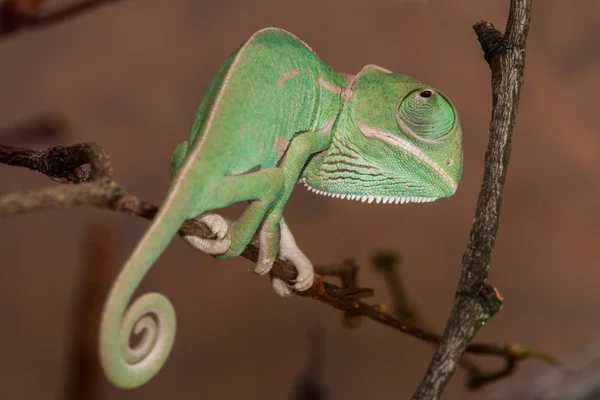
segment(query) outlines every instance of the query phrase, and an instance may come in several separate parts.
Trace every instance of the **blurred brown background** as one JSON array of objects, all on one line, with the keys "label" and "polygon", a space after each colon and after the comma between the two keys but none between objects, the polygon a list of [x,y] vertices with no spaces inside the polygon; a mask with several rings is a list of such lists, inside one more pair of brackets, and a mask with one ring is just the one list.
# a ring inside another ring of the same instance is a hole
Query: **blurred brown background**
[{"label": "blurred brown background", "polygon": [[[315,263],[335,263],[352,256],[362,265],[360,284],[377,289],[376,301],[389,303],[384,280],[369,268],[368,260],[374,249],[389,248],[405,254],[404,276],[410,294],[430,323],[442,329],[450,309],[481,179],[491,104],[489,70],[471,27],[477,20],[488,19],[503,30],[510,1],[454,0],[407,1],[403,0],[338,1],[224,0],[123,1],[45,30],[27,32],[0,43],[0,120],[5,127],[46,111],[56,111],[71,121],[72,135],[59,142],[35,142],[36,148],[87,141],[99,142],[111,156],[116,178],[132,193],[159,204],[167,187],[171,151],[186,135],[199,99],[212,73],[230,52],[260,27],[275,26],[290,30],[311,45],[322,58],[341,72],[357,72],[363,64],[372,63],[419,78],[449,93],[460,112],[464,130],[464,177],[454,198],[426,205],[368,205],[316,196],[298,187],[286,209],[286,218],[301,247]],[[534,2],[524,85],[503,206],[501,224],[490,277],[505,298],[504,309],[480,331],[479,340],[527,343],[564,358],[598,335],[600,207],[600,137],[597,126],[600,55],[597,28],[600,21],[600,2],[593,0],[547,0]],[[246,272],[252,266],[247,260],[217,261],[193,250],[177,238],[145,279],[142,290],[158,290],[171,298],[179,315],[176,345],[164,369],[147,385],[130,393],[106,386],[106,399],[289,399],[294,383],[304,367],[307,352],[306,331],[322,324],[326,337],[326,382],[332,399],[408,399],[421,380],[432,354],[431,346],[366,320],[358,331],[343,328],[338,312],[317,302],[300,298],[280,299],[273,294],[268,281]],[[1,219],[0,226],[0,399],[61,399],[66,380],[77,285],[82,263],[82,240],[89,223],[98,218],[113,226],[119,238],[118,259],[122,263],[148,224],[145,220],[83,207]],[[535,361],[524,363],[512,377],[471,394],[464,389],[464,373],[458,372],[445,393],[445,399],[484,399],[549,367]],[[46,177],[26,170],[0,166],[1,192],[52,185]]]}]

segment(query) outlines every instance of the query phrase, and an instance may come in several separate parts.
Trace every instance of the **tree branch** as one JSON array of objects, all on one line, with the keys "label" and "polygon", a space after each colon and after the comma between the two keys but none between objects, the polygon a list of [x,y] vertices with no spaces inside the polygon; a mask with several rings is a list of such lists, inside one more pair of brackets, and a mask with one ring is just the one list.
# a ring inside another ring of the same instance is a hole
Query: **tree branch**
[{"label": "tree branch", "polygon": [[[67,147],[57,146],[41,151],[0,145],[0,163],[29,168],[47,175],[52,179],[65,184],[52,186],[33,191],[0,194],[0,216],[52,209],[60,207],[86,205],[135,215],[149,220],[153,219],[157,211],[157,207],[125,192],[112,178],[109,158],[100,146],[94,143],[82,143]],[[347,260],[339,265],[324,267],[314,267],[317,273],[313,287],[308,291],[296,294],[305,297],[312,298],[345,312],[345,321],[349,318],[354,321],[345,325],[357,327],[359,317],[365,317],[416,338],[435,344],[440,343],[440,336],[430,331],[402,322],[387,312],[383,305],[373,305],[366,303],[360,299],[373,296],[374,290],[356,287],[358,267],[351,260]],[[466,348],[467,352],[508,358],[515,357],[521,359],[536,358],[552,362],[550,358],[521,345],[481,343],[474,343]],[[187,220],[180,229],[180,234],[191,235],[203,238],[211,238],[212,233],[206,225],[195,220]],[[294,267],[278,257],[271,274],[290,283],[297,275]],[[254,262],[258,261],[258,248],[254,241],[243,251],[242,256]],[[343,282],[341,287],[323,280],[323,276],[335,276]],[[91,166],[90,170],[84,167],[87,163]]]},{"label": "tree branch", "polygon": [[485,158],[484,175],[468,245],[463,257],[463,266],[451,313],[446,325],[442,340],[417,391],[412,400],[439,399],[447,383],[453,374],[460,358],[478,330],[484,323],[501,309],[502,299],[497,290],[487,282],[490,259],[499,225],[499,218],[503,189],[510,157],[511,139],[517,114],[525,62],[525,47],[529,28],[531,5],[532,0],[511,0],[506,34],[502,35],[491,23],[479,21],[474,27],[492,73],[493,108],[489,134],[490,138]]}]

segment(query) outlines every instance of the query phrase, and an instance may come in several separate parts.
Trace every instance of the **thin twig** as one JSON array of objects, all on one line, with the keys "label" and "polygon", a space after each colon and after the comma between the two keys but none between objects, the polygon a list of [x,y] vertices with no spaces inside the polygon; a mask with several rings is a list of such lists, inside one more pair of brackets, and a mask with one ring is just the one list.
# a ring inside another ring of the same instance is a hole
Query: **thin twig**
[{"label": "thin twig", "polygon": [[115,3],[123,0],[84,0],[71,4],[62,7],[47,13],[41,14],[39,12],[44,2],[40,0],[34,1],[12,0],[7,0],[0,4],[0,40],[4,39],[24,30],[45,27],[68,20],[81,14],[109,4]]},{"label": "thin twig", "polygon": [[[347,259],[338,265],[315,267],[315,272],[324,277],[330,276],[339,278],[344,288],[351,289],[356,289],[364,291],[364,297],[369,297],[373,295],[373,291],[369,289],[358,289],[358,274],[359,268],[353,259]],[[362,323],[362,319],[360,315],[350,311],[345,311],[342,316],[342,321],[345,327],[353,329],[359,328]],[[360,297],[359,292],[356,297]]]},{"label": "thin twig", "polygon": [[[425,321],[418,311],[417,307],[411,302],[405,289],[400,269],[402,261],[402,257],[391,251],[378,251],[373,258],[373,265],[383,275],[388,287],[392,302],[394,313],[399,320],[427,331],[434,331],[433,327]],[[497,370],[486,371],[464,355],[459,359],[459,366],[467,372],[467,384],[470,389],[476,389],[507,376],[514,372],[519,361],[529,357],[534,350],[522,345],[513,345],[512,350],[505,354],[504,365]],[[536,357],[543,359],[552,364],[557,364],[556,360],[542,353],[538,353]]]},{"label": "thin twig", "polygon": [[374,256],[372,262],[377,271],[382,274],[388,287],[388,291],[392,299],[394,314],[400,319],[423,328],[428,329],[428,324],[420,318],[419,314],[416,308],[409,299],[407,292],[404,286],[404,281],[399,270],[402,265],[402,255],[398,255],[392,251],[379,251]]},{"label": "thin twig", "polygon": [[493,108],[489,134],[490,138],[485,158],[484,175],[468,245],[463,257],[463,267],[451,313],[446,325],[442,340],[417,391],[412,400],[439,399],[447,383],[453,374],[461,356],[481,326],[501,309],[502,299],[496,289],[487,282],[489,265],[499,223],[499,216],[503,189],[510,156],[511,140],[519,103],[519,98],[525,63],[525,47],[529,29],[531,5],[532,0],[511,0],[506,34],[502,35],[492,24],[482,21],[478,22],[474,27],[492,73]]},{"label": "thin twig", "polygon": [[[61,182],[65,180],[73,183],[48,187],[34,191],[0,194],[0,216],[37,211],[60,207],[86,205],[135,215],[150,220],[156,215],[157,207],[127,193],[115,182],[111,179],[111,169],[108,155],[95,143],[82,143],[67,147],[58,146],[44,151],[37,151],[0,145],[0,162],[32,169],[48,175]],[[356,287],[356,266],[347,261],[338,266],[332,267],[315,267],[316,271],[340,277],[345,285],[341,287],[324,281],[320,275],[316,275],[315,282],[311,289],[296,295],[315,299],[353,316],[362,316],[422,340],[435,344],[439,343],[440,338],[437,334],[403,322],[388,313],[383,305],[372,305],[359,300],[373,295],[373,289]],[[517,349],[521,358],[541,358],[547,361],[540,353],[523,351],[524,346],[505,345],[486,343],[473,343],[465,350],[472,353],[503,357],[514,356]],[[212,233],[206,225],[195,220],[187,220],[180,229],[181,234],[196,236],[202,238],[212,238]],[[275,276],[289,283],[296,278],[297,273],[294,266],[277,257],[273,270]],[[258,247],[251,243],[241,255],[255,263],[258,259]],[[91,164],[91,169],[84,179],[72,172],[81,166],[74,161]]]}]

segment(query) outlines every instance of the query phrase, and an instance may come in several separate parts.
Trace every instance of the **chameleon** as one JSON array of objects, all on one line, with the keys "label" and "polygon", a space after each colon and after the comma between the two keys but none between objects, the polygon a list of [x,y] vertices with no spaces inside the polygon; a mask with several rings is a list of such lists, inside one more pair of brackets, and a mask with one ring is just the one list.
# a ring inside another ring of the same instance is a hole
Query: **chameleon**
[{"label": "chameleon", "polygon": [[[176,146],[172,154],[170,186],[158,212],[117,276],[105,301],[99,332],[100,361],[107,378],[117,387],[128,389],[141,386],[154,377],[162,367],[172,349],[176,327],[175,311],[170,301],[159,293],[144,293],[128,307],[139,284],[154,263],[175,236],[186,219],[194,218],[208,226],[213,233],[213,239],[182,236],[190,245],[219,259],[230,259],[239,255],[254,237],[258,238],[259,254],[254,273],[267,274],[278,256],[293,264],[299,274],[291,286],[273,277],[272,285],[277,294],[284,296],[311,288],[314,280],[313,266],[297,245],[282,216],[283,209],[297,183],[303,183],[311,192],[341,199],[390,204],[431,202],[454,194],[462,174],[462,130],[456,108],[444,93],[411,77],[369,64],[353,75],[338,72],[321,60],[309,46],[293,34],[279,28],[266,28],[256,32],[220,65],[205,90],[192,123],[188,139]],[[239,218],[230,224],[213,211],[241,201],[249,204]],[[139,343],[132,347],[130,340],[132,333],[140,336]]]}]

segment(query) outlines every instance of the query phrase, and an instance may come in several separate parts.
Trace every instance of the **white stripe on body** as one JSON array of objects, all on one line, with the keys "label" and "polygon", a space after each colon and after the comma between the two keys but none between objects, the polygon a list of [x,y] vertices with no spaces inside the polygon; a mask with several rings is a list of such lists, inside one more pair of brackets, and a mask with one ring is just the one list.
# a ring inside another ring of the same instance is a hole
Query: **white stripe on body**
[{"label": "white stripe on body", "polygon": [[285,81],[289,79],[293,78],[299,75],[300,71],[297,69],[292,69],[281,74],[278,80],[277,85],[278,87],[282,87]]}]

